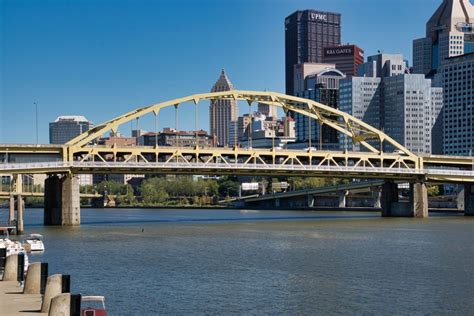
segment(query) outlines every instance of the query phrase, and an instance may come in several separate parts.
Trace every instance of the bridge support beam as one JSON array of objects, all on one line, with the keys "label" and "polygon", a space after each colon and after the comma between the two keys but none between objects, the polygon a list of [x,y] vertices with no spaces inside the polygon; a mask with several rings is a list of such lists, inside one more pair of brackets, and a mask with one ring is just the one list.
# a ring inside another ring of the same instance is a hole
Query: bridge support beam
[{"label": "bridge support beam", "polygon": [[410,184],[409,202],[399,202],[398,195],[398,187],[396,183],[392,182],[385,182],[382,187],[382,195],[381,204],[383,217],[414,217],[423,218],[428,217],[428,199],[426,183],[422,180]]},{"label": "bridge support beam", "polygon": [[348,190],[342,190],[337,192],[338,196],[338,207],[341,208],[345,208],[346,206],[346,198],[349,192]]},{"label": "bridge support beam", "polygon": [[17,224],[16,231],[17,235],[22,235],[24,231],[23,213],[24,211],[24,201],[21,194],[19,194],[17,198]]},{"label": "bridge support beam", "polygon": [[474,184],[470,183],[464,185],[464,214],[467,216],[474,216]]},{"label": "bridge support beam", "polygon": [[14,195],[10,195],[9,204],[9,223],[10,225],[14,223],[15,219],[15,199]]},{"label": "bridge support beam", "polygon": [[72,175],[68,175],[61,178],[56,175],[54,175],[47,178],[45,181],[44,206],[45,204],[44,219],[44,225],[56,225],[71,226],[80,225],[80,207],[79,184],[78,178]]}]

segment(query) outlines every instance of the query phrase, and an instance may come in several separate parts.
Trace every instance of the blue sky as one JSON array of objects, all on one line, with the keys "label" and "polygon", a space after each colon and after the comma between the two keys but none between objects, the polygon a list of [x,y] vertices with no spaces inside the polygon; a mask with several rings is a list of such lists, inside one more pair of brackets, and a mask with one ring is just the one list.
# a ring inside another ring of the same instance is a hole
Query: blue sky
[{"label": "blue sky", "polygon": [[[368,57],[379,50],[389,53],[402,53],[411,62],[412,39],[424,36],[426,22],[442,0],[244,0],[240,1],[220,0],[151,1],[146,0],[0,0],[0,143],[35,143],[35,110],[33,102],[37,102],[39,110],[39,143],[48,143],[48,123],[60,115],[83,115],[96,124],[139,107],[196,93],[208,92],[224,67],[236,89],[265,90],[284,92],[284,18],[296,10],[313,9],[342,13],[342,42],[360,45]],[[161,112],[158,123],[159,129],[169,126],[174,127],[174,111]],[[201,104],[199,127],[208,130],[208,104]],[[194,130],[194,117],[180,115],[180,129]],[[152,130],[151,121],[145,119],[140,126]],[[129,125],[120,131],[126,135],[130,129]]]}]

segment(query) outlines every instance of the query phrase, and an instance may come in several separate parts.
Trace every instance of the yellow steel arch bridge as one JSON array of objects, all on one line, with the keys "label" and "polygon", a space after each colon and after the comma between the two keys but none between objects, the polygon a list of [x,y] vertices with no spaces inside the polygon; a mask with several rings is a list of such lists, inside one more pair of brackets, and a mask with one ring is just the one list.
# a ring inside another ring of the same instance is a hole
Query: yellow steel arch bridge
[{"label": "yellow steel arch bridge", "polygon": [[[216,174],[290,176],[312,176],[385,179],[380,196],[383,216],[407,216],[428,217],[428,202],[426,182],[464,183],[465,215],[474,215],[474,162],[472,157],[424,156],[415,154],[383,132],[346,113],[311,100],[272,92],[230,90],[221,92],[197,94],[141,108],[112,119],[76,137],[64,145],[0,145],[0,174],[14,174],[13,188],[10,194],[10,219],[14,218],[15,195],[17,198],[17,230],[21,232],[23,228],[22,212],[23,212],[21,174],[44,173],[51,175],[45,180],[45,225],[80,225],[79,183],[73,174],[112,173],[142,174],[146,173],[165,174]],[[250,105],[256,102],[282,108],[286,112],[298,113],[329,127],[351,139],[353,144],[359,144],[363,151],[334,151],[312,150],[311,146],[306,150],[296,150],[280,149],[275,147],[258,149],[252,148],[190,146],[186,147],[148,146],[97,145],[96,140],[110,131],[116,134],[122,125],[149,114],[153,115],[156,123],[160,111],[168,106],[177,108],[184,103],[194,102],[195,109],[206,100],[227,100],[246,101]],[[405,204],[398,202],[397,184],[392,180],[410,182],[410,202]],[[66,175],[59,178],[58,174]]]},{"label": "yellow steel arch bridge", "polygon": [[[4,173],[101,173],[105,172],[124,173],[224,174],[300,175],[315,176],[333,176],[357,178],[376,178],[409,180],[418,179],[445,182],[474,182],[472,157],[426,156],[416,155],[383,132],[346,113],[311,100],[273,92],[231,90],[229,91],[197,94],[152,105],[137,109],[103,123],[78,136],[62,146],[42,146],[0,145],[0,155],[24,154],[41,155],[55,154],[61,158],[54,162],[16,163],[3,164],[0,171]],[[282,108],[286,112],[299,113],[333,129],[351,139],[353,144],[359,144],[363,151],[356,151],[292,150],[284,150],[277,148],[204,147],[200,146],[187,147],[151,146],[124,146],[113,144],[109,146],[97,145],[94,141],[110,131],[115,133],[125,124],[149,114],[153,115],[156,121],[161,110],[167,107],[178,107],[184,103],[193,102],[196,108],[207,100],[232,100],[266,104]],[[384,148],[390,148],[390,152],[384,152]]]}]

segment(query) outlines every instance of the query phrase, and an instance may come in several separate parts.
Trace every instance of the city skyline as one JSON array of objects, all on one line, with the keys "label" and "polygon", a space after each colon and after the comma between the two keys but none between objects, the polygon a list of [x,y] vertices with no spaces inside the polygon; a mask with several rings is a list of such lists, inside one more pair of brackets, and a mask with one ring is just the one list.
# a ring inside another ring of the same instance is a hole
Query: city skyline
[{"label": "city skyline", "polygon": [[[297,10],[311,9],[342,13],[342,43],[354,43],[363,48],[367,57],[379,50],[389,53],[402,53],[411,61],[412,39],[423,36],[426,22],[441,1],[416,1],[365,1],[364,7],[357,1],[300,1],[296,2],[282,1],[275,6],[270,1],[236,2],[231,11],[226,5],[211,1],[205,2],[185,1],[186,6],[164,3],[118,1],[113,4],[85,2],[72,6],[62,2],[40,3],[30,1],[3,1],[1,7],[3,36],[0,120],[0,143],[35,143],[35,110],[33,102],[37,102],[39,110],[39,143],[47,143],[47,127],[58,115],[84,115],[96,125],[113,117],[142,106],[186,95],[207,91],[221,68],[225,68],[235,85],[240,89],[284,91],[284,18]],[[165,113],[159,127],[174,127],[174,115]],[[199,128],[209,129],[208,114],[203,110],[199,118]],[[386,22],[392,8],[399,10],[399,19]],[[238,44],[222,48],[226,35]],[[180,24],[170,23],[180,9]],[[152,124],[144,122],[141,128],[151,130]],[[203,21],[210,16],[216,17],[213,21]],[[188,62],[182,57],[187,55],[192,56]],[[189,124],[193,125],[193,117],[188,117]],[[368,20],[376,12],[381,14]],[[384,24],[383,33],[378,25]],[[253,10],[247,10],[252,5]]]}]

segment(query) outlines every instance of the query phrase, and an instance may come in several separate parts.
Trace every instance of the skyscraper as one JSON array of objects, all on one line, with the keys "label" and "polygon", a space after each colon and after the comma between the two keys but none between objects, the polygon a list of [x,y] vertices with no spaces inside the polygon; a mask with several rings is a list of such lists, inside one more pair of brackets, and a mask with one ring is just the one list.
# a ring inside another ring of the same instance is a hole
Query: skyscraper
[{"label": "skyscraper", "polygon": [[297,11],[290,15],[285,20],[285,64],[286,86],[286,94],[294,95],[294,65],[304,63],[323,63],[324,52],[324,48],[341,44],[341,15],[337,13],[324,12],[312,10],[306,10],[302,11]]},{"label": "skyscraper", "polygon": [[[211,100],[210,103],[209,113],[210,117],[210,134],[217,138],[218,146],[226,146],[230,144],[229,135],[229,126],[231,122],[237,120],[238,114],[237,102],[234,100]],[[223,69],[219,78],[212,88],[210,92],[218,92],[232,90],[233,86]]]},{"label": "skyscraper", "polygon": [[[296,96],[311,99],[333,108],[338,108],[339,100],[339,81],[347,77],[342,72],[336,69],[334,64],[327,64],[305,63],[300,65],[295,65],[295,70],[294,91]],[[325,148],[333,149],[338,147],[338,138],[337,131],[327,126],[322,126],[313,119],[309,120],[306,116],[297,113],[293,113],[296,123],[296,133],[297,141],[301,143],[308,142],[308,146],[311,139],[312,144]]]},{"label": "skyscraper", "polygon": [[[415,153],[440,153],[440,148],[436,136],[439,138],[440,121],[441,117],[440,113],[443,105],[442,88],[432,88],[431,80],[420,74],[405,74],[405,63],[402,55],[380,54],[368,57],[368,62],[359,67],[359,73],[362,77],[351,77],[341,81],[340,88],[340,109],[362,120],[376,128],[380,129]],[[339,141],[342,148],[360,148],[359,143],[353,146],[350,139],[344,138]],[[385,147],[384,151],[392,151],[396,148]],[[372,145],[379,145],[368,140]]]},{"label": "skyscraper", "polygon": [[60,116],[53,122],[49,123],[49,132],[50,144],[63,144],[67,142],[77,136],[89,130],[92,126],[92,122],[88,121],[84,116]]},{"label": "skyscraper", "polygon": [[427,75],[431,77],[444,62],[447,58],[460,55],[467,53],[474,52],[474,7],[469,0],[443,0],[443,1],[433,15],[426,24],[426,37],[413,40],[413,72]]},{"label": "skyscraper", "polygon": [[440,68],[439,74],[444,93],[443,124],[443,153],[449,155],[474,156],[474,52],[460,56],[452,57],[446,60]]}]

